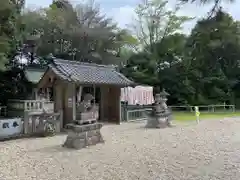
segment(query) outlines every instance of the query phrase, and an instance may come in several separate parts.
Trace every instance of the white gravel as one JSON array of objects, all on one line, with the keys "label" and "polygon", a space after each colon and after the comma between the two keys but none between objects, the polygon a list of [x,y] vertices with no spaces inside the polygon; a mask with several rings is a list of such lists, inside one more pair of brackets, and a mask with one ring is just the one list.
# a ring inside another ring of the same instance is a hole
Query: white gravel
[{"label": "white gravel", "polygon": [[105,140],[105,144],[101,144],[80,150],[71,150],[61,147],[66,137],[65,135],[48,138],[24,139],[0,142],[0,180],[96,180],[135,180],[139,179],[144,180],[217,180],[239,180],[240,176],[240,122],[236,119],[228,119],[221,121],[213,120],[201,122],[198,126],[194,124],[187,126],[183,125],[167,129],[143,129],[143,123],[126,123],[119,126],[115,125],[107,125],[103,127],[102,132]]}]

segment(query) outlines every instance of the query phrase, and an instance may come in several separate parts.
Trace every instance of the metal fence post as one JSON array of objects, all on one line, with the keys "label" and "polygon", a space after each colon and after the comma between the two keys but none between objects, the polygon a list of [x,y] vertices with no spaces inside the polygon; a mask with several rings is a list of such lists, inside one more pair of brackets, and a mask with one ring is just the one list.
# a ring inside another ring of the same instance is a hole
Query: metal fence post
[{"label": "metal fence post", "polygon": [[125,111],[126,115],[126,120],[128,123],[129,120],[129,116],[127,107]]},{"label": "metal fence post", "polygon": [[121,104],[121,121],[127,121],[127,106],[124,102],[124,104]]}]

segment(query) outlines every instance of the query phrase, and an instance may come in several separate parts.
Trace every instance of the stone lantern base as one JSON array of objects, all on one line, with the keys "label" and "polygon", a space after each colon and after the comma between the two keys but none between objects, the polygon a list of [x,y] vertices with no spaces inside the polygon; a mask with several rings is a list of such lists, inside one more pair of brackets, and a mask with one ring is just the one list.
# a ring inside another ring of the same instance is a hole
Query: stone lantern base
[{"label": "stone lantern base", "polygon": [[148,117],[147,123],[145,127],[148,128],[165,128],[170,126],[168,119],[168,117],[150,117],[152,116]]},{"label": "stone lantern base", "polygon": [[99,143],[103,143],[104,141],[101,134],[100,129],[102,128],[102,124],[100,123],[93,123],[95,124],[82,125],[72,124],[68,124],[67,127],[68,131],[68,135],[66,140],[63,146],[68,148],[81,149],[91,145],[95,145]]}]

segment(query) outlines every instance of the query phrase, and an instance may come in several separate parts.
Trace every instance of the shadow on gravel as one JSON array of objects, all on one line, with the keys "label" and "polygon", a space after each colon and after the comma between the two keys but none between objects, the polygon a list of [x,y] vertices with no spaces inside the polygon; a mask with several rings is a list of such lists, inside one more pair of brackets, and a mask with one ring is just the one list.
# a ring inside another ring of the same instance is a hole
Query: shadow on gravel
[{"label": "shadow on gravel", "polygon": [[155,130],[162,131],[166,131],[170,129],[177,129],[182,127],[179,125],[173,125],[169,127],[163,128],[148,128],[144,126],[146,125],[143,125],[141,126],[133,128],[136,129],[147,131],[157,131]]},{"label": "shadow on gravel", "polygon": [[65,152],[76,151],[76,150],[63,147],[60,143],[60,145],[55,145],[41,148],[33,150],[30,152],[34,152],[49,153],[54,153]]}]

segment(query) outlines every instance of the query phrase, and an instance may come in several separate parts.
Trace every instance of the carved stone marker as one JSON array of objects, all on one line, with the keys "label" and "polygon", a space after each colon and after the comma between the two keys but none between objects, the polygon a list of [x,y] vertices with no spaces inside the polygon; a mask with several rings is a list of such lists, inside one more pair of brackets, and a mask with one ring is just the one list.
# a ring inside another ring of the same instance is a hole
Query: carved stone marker
[{"label": "carved stone marker", "polygon": [[101,134],[100,129],[101,129],[103,125],[101,123],[97,123],[84,125],[80,125],[72,123],[67,125],[66,128],[68,131],[68,135],[66,140],[63,146],[69,148],[79,149],[84,148],[91,145],[95,145],[99,143],[103,143],[104,141]]},{"label": "carved stone marker", "polygon": [[155,95],[155,102],[151,112],[148,114],[147,115],[148,118],[146,126],[148,128],[165,128],[171,126],[170,122],[171,120],[171,112],[168,108],[166,104],[167,99],[166,95],[167,97],[169,94],[163,90],[164,91],[160,93]]}]

